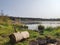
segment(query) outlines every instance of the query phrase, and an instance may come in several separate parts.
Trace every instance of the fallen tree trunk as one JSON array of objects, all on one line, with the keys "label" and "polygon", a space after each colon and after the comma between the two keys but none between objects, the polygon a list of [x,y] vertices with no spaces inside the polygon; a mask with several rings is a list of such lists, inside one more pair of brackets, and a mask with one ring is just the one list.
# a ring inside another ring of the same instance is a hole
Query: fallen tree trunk
[{"label": "fallen tree trunk", "polygon": [[21,32],[21,36],[22,35],[24,39],[29,38],[29,32],[27,31],[23,31],[25,32]]},{"label": "fallen tree trunk", "polygon": [[22,40],[23,38],[23,36],[19,33],[21,32],[16,32],[18,33],[14,33],[9,36],[10,37],[10,41],[13,42],[17,42]]},{"label": "fallen tree trunk", "polygon": [[24,31],[20,33],[21,32],[18,32],[14,33],[9,36],[11,42],[13,43],[21,41],[21,40],[29,38],[29,32],[28,31]]}]

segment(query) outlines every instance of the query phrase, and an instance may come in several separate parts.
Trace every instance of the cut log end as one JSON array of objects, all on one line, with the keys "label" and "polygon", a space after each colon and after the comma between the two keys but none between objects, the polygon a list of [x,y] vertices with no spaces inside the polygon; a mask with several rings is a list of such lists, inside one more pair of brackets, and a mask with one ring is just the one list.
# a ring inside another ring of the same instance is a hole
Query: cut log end
[{"label": "cut log end", "polygon": [[21,41],[21,40],[29,38],[29,32],[25,31],[21,32],[22,33],[18,32],[14,33],[9,36],[11,42],[13,43]]}]

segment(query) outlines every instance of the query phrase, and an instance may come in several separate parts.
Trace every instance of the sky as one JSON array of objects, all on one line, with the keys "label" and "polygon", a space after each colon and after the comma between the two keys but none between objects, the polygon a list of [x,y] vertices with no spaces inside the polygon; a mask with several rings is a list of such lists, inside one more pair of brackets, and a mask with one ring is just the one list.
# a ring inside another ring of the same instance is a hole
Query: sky
[{"label": "sky", "polygon": [[16,17],[14,16],[19,17],[27,17],[40,18],[60,18],[60,0],[0,0],[0,13],[2,9],[3,11],[3,13],[9,15],[9,16],[13,16]]}]

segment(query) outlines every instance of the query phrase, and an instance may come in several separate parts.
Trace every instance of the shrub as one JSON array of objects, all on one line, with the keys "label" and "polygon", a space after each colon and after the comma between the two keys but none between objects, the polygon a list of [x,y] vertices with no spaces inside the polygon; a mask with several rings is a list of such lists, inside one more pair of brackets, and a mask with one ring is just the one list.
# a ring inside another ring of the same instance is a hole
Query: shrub
[{"label": "shrub", "polygon": [[40,25],[38,26],[38,30],[44,30],[44,26]]},{"label": "shrub", "polygon": [[44,28],[45,30],[44,26],[40,25],[39,24],[38,29],[39,33],[42,34],[43,34]]},{"label": "shrub", "polygon": [[28,26],[24,26],[23,28],[28,29]]}]

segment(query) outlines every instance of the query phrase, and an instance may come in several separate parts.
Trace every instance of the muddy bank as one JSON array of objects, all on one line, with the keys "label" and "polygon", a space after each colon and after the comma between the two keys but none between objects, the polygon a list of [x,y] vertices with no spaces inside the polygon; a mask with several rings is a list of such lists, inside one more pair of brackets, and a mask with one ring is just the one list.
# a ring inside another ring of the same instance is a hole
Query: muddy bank
[{"label": "muddy bank", "polygon": [[44,39],[39,37],[35,40],[31,40],[29,43],[29,45],[60,45],[60,41],[56,40],[57,39],[52,39],[48,37],[44,38]]}]

